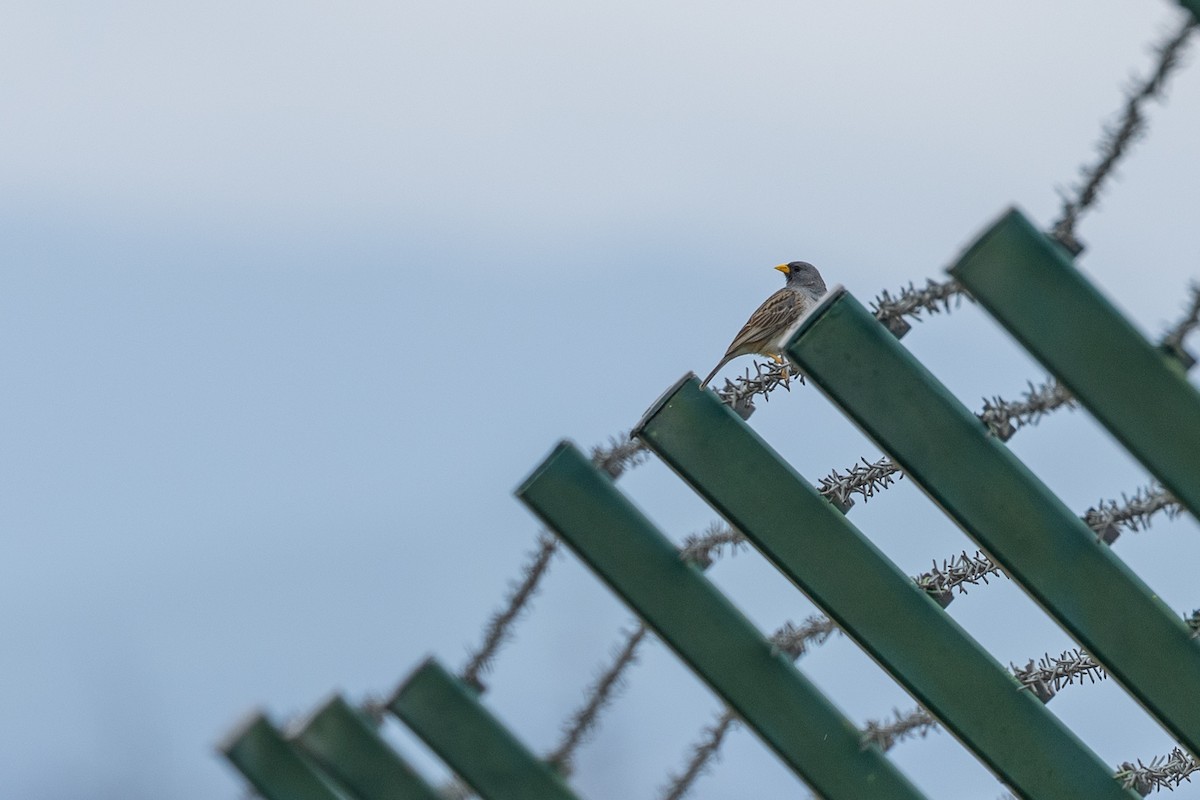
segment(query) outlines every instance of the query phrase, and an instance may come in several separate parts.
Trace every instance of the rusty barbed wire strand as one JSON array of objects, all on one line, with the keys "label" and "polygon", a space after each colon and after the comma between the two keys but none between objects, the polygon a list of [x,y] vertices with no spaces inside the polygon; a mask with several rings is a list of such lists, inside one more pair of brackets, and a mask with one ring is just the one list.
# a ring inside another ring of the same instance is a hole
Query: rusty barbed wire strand
[{"label": "rusty barbed wire strand", "polygon": [[568,720],[564,727],[564,735],[559,744],[545,757],[546,761],[562,775],[569,775],[573,768],[573,753],[593,731],[599,720],[600,713],[613,699],[622,681],[624,671],[635,661],[638,649],[649,632],[645,625],[639,622],[625,637],[623,644],[614,653],[612,663],[598,675],[586,693],[586,701]]},{"label": "rusty barbed wire strand", "polygon": [[1081,183],[1074,188],[1070,196],[1064,195],[1060,217],[1051,227],[1050,234],[1073,254],[1083,250],[1075,235],[1075,226],[1082,215],[1093,206],[1101,188],[1126,153],[1130,145],[1145,132],[1146,124],[1143,108],[1147,101],[1162,98],[1168,77],[1181,63],[1185,45],[1197,23],[1190,13],[1183,24],[1156,46],[1157,66],[1149,76],[1126,90],[1125,101],[1117,126],[1105,126],[1098,146],[1099,158],[1094,164],[1081,168]]}]

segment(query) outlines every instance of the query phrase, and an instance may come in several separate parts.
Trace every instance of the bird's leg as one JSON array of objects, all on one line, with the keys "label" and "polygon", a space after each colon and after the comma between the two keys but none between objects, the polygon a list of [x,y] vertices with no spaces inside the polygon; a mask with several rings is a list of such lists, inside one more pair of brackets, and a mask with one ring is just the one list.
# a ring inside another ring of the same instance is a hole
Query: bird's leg
[{"label": "bird's leg", "polygon": [[784,380],[785,387],[790,387],[790,375],[784,358],[780,353],[776,353],[769,356],[778,364],[782,366],[782,376]]}]

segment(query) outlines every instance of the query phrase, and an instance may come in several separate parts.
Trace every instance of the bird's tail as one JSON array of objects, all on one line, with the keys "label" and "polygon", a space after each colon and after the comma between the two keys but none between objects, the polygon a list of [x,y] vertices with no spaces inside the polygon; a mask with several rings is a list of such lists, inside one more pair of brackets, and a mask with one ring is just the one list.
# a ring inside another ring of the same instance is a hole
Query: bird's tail
[{"label": "bird's tail", "polygon": [[706,387],[709,383],[716,375],[719,370],[727,363],[727,359],[723,359],[701,383],[701,388]]}]

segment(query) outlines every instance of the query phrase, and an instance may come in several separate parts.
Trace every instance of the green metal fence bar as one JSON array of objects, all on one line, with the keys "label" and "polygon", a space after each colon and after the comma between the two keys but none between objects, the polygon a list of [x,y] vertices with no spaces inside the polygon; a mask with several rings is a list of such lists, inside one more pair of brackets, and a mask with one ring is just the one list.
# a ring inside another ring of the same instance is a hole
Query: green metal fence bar
[{"label": "green metal fence bar", "polygon": [[1190,750],[1200,753],[1200,641],[1191,639],[1188,627],[1134,574],[962,404],[849,294],[835,289],[802,322],[785,350],[807,376],[895,460],[900,467],[977,542],[980,546]]},{"label": "green metal fence bar", "polygon": [[334,696],[316,712],[293,740],[321,769],[357,800],[442,800],[441,795],[424,781],[383,739],[372,724],[340,697]]},{"label": "green metal fence bar", "polygon": [[1076,268],[1066,251],[1032,225],[1018,210],[1009,210],[968,249],[950,271],[990,313],[1072,392],[1123,445],[1200,519],[1200,396],[1177,363],[1144,338]]},{"label": "green metal fence bar", "polygon": [[745,616],[693,566],[682,562],[675,547],[617,490],[612,481],[571,444],[563,443],[536,469],[516,494],[619,594],[697,674],[735,710],[792,769],[826,800],[868,800],[872,798],[918,798],[922,796],[894,767],[876,746],[863,747],[857,729],[800,673],[786,656],[777,652]]},{"label": "green metal fence bar", "polygon": [[256,713],[231,732],[218,748],[235,767],[266,800],[345,800],[318,773],[261,713]]},{"label": "green metal fence bar", "polygon": [[571,800],[575,797],[557,773],[533,754],[480,704],[474,692],[459,681],[434,660],[430,658],[402,684],[387,707],[435,751],[443,760],[485,800]]},{"label": "green metal fence bar", "polygon": [[742,533],[951,731],[1021,797],[1048,800],[1138,797],[1114,781],[1108,768],[1002,666],[948,616],[943,609],[895,565],[713,393],[702,390],[692,374],[672,388],[649,412],[633,432]]}]

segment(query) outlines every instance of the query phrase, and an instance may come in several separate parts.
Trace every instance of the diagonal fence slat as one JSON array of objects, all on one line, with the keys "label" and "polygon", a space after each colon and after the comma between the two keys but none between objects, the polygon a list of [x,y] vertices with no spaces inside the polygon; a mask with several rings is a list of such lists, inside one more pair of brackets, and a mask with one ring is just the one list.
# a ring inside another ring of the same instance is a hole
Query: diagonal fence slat
[{"label": "diagonal fence slat", "polygon": [[564,443],[558,446],[518,489],[517,496],[563,539],[733,709],[797,775],[828,800],[862,800],[923,797],[876,747],[863,747],[855,726],[778,651],[730,601],[703,576],[698,568],[680,560],[676,547],[574,446]]},{"label": "diagonal fence slat", "polygon": [[1020,796],[1034,800],[1052,800],[1133,797],[1113,780],[1106,765],[1029,692],[1023,692],[1011,674],[944,612],[943,608],[885,555],[733,412],[689,374],[665,394],[647,414],[634,433],[762,552],[765,557],[833,618],[835,622]]},{"label": "diagonal fence slat", "polygon": [[558,775],[524,746],[478,700],[475,693],[433,659],[429,659],[414,671],[398,689],[388,704],[388,710],[397,716],[485,800],[574,800],[575,796]]},{"label": "diagonal fence slat", "polygon": [[361,712],[353,708],[341,696],[335,696],[321,706],[292,740],[309,757],[358,800],[442,800],[438,792],[421,778],[418,773],[393,750]]},{"label": "diagonal fence slat", "polygon": [[335,790],[311,763],[298,752],[263,714],[255,713],[231,732],[217,748],[266,800],[345,800],[343,795]]},{"label": "diagonal fence slat", "polygon": [[950,271],[985,309],[1069,389],[1072,393],[1110,432],[1196,516],[1200,519],[1200,393],[1192,386],[1178,363],[1149,341],[1077,270],[1065,250],[1034,227],[1017,209],[1010,209],[970,246]]},{"label": "diagonal fence slat", "polygon": [[1148,587],[1005,446],[848,293],[837,288],[802,321],[785,350],[821,390],[894,460],[946,513],[1119,681],[1144,707],[1193,752],[1200,752],[1200,649],[1187,627]]}]

